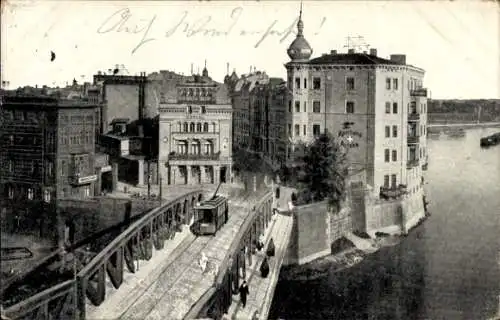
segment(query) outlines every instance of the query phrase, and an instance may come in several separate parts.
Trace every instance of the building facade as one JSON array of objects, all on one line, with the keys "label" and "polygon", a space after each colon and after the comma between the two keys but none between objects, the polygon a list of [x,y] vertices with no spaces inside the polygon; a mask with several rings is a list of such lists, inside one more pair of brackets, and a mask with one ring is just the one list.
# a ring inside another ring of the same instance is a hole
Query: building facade
[{"label": "building facade", "polygon": [[365,183],[376,198],[390,198],[407,197],[418,193],[421,199],[422,178],[422,166],[426,163],[427,101],[427,91],[423,86],[424,70],[407,64],[405,55],[391,55],[389,59],[378,57],[376,48],[366,52],[357,52],[350,48],[347,53],[338,53],[334,50],[311,60],[313,50],[304,37],[304,25],[300,17],[298,24],[298,33],[287,52],[291,60],[286,64],[289,91],[293,92],[288,101],[288,109],[286,115],[287,134],[290,141],[288,154],[291,155],[294,145],[299,142],[309,142],[316,136],[324,132],[330,132],[346,149],[351,169],[355,171],[361,169],[366,171]]},{"label": "building facade", "polygon": [[256,71],[256,72],[246,75],[237,80],[232,87],[231,94],[233,109],[233,124],[234,132],[233,139],[234,147],[239,148],[244,148],[260,154],[274,164],[278,164],[285,159],[286,146],[285,123],[285,115],[288,90],[283,79],[270,77],[264,72]]},{"label": "building facade", "polygon": [[2,121],[1,160],[2,217],[10,220],[16,216],[18,227],[24,222],[29,224],[42,218],[41,212],[53,205],[56,199],[65,198],[73,198],[84,199],[94,196],[101,168],[95,168],[95,110],[97,106],[81,100],[66,100],[45,96],[21,96],[16,94],[2,96]]},{"label": "building facade", "polygon": [[170,185],[183,184],[208,184],[231,181],[232,156],[232,109],[227,86],[214,81],[208,76],[208,72],[205,67],[202,75],[196,75],[176,85],[176,95],[172,97],[167,97],[165,103],[160,104],[159,141],[159,169],[162,183]]}]

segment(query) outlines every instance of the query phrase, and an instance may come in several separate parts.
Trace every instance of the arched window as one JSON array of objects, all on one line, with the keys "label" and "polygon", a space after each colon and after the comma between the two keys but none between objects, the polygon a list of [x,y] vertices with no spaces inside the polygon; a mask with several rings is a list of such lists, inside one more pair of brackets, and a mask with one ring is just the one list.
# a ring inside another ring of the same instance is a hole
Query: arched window
[{"label": "arched window", "polygon": [[205,97],[206,95],[206,90],[207,89],[203,88],[201,90],[201,96]]},{"label": "arched window", "polygon": [[200,148],[201,150],[200,142],[197,140],[195,140],[191,142],[192,154],[200,154]]},{"label": "arched window", "polygon": [[206,107],[205,106],[201,106],[201,110],[200,108],[202,114],[205,114],[206,112]]},{"label": "arched window", "polygon": [[212,132],[216,132],[216,124],[214,121],[212,124]]},{"label": "arched window", "polygon": [[184,125],[184,130],[182,131],[187,132],[188,132],[188,123],[186,122],[184,122],[183,127]]},{"label": "arched window", "polygon": [[204,153],[207,154],[213,154],[213,143],[210,141],[206,141],[204,144]]},{"label": "arched window", "polygon": [[207,122],[206,121],[203,125],[203,130],[204,132],[208,132],[209,130],[209,128],[207,127],[209,127]]},{"label": "arched window", "polygon": [[195,124],[194,123],[190,123],[190,132],[194,132],[195,130]]},{"label": "arched window", "polygon": [[178,131],[181,132],[182,132],[182,126],[181,122],[178,122]]},{"label": "arched window", "polygon": [[202,127],[201,124],[202,123],[197,123],[196,126],[196,130],[197,132],[201,132]]}]

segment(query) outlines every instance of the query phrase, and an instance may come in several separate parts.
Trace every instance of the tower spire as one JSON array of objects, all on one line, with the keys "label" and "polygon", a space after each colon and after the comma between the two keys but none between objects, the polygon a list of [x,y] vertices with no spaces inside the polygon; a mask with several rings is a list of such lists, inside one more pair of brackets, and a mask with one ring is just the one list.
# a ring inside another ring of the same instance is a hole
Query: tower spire
[{"label": "tower spire", "polygon": [[303,35],[304,24],[302,20],[302,4],[303,6],[302,0],[301,0],[300,5],[299,19],[297,25],[298,34],[297,35],[298,37],[302,37]]}]

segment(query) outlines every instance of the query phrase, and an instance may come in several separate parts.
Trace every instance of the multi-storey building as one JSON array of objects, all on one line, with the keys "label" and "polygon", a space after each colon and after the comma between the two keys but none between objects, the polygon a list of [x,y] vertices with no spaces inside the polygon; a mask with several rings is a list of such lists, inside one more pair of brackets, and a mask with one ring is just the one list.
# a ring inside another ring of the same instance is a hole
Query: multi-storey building
[{"label": "multi-storey building", "polygon": [[376,197],[385,197],[397,194],[413,194],[421,192],[422,180],[422,166],[426,157],[426,103],[427,90],[422,87],[424,70],[407,64],[405,55],[395,54],[386,59],[378,56],[376,48],[366,52],[356,52],[352,48],[346,53],[338,53],[334,50],[311,60],[312,49],[304,37],[304,25],[300,17],[298,24],[298,33],[287,52],[291,60],[286,65],[289,89],[293,92],[289,99],[286,118],[287,124],[287,132],[291,141],[289,148],[299,141],[310,141],[315,136],[327,131],[332,133],[346,148],[349,161],[352,169],[365,169],[366,184],[374,191]]},{"label": "multi-storey building", "polygon": [[262,155],[273,162],[278,162],[281,157],[280,152],[284,155],[284,142],[286,138],[284,134],[284,117],[286,96],[288,91],[283,79],[270,77],[264,72],[257,71],[248,75],[244,75],[236,81],[231,90],[232,103],[234,112],[233,117],[233,126],[234,130],[233,143],[236,148],[247,148]]},{"label": "multi-storey building", "polygon": [[99,184],[101,168],[94,166],[95,146],[95,110],[97,106],[81,100],[66,100],[45,96],[24,96],[16,94],[7,94],[2,96],[1,176],[2,198],[1,208],[3,219],[16,216],[27,221],[34,221],[41,218],[41,207],[51,205],[56,198],[87,198],[93,196]]},{"label": "multi-storey building", "polygon": [[167,97],[165,103],[160,103],[159,148],[159,167],[162,183],[170,185],[179,184],[196,184],[229,182],[231,178],[232,156],[232,108],[227,85],[215,82],[208,76],[208,72],[205,67],[202,75],[196,75],[176,85],[176,96]]}]

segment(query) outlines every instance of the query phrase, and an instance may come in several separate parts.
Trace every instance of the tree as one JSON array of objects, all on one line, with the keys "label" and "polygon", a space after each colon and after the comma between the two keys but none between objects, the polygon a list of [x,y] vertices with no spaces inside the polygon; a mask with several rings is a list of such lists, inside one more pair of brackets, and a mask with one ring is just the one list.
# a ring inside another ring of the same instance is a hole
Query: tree
[{"label": "tree", "polygon": [[348,171],[346,155],[342,148],[329,133],[319,135],[311,144],[306,145],[300,160],[301,164],[301,169],[298,176],[299,203],[304,202],[320,201],[327,200],[329,208],[337,211],[340,210],[342,201],[345,199],[346,189],[346,179]]}]

